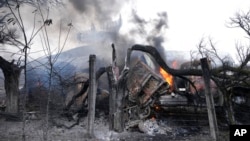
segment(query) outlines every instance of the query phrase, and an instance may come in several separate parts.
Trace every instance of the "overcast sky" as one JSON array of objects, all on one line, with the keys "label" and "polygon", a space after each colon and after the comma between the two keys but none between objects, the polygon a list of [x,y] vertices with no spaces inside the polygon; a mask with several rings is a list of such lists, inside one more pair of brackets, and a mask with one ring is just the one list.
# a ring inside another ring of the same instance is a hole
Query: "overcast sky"
[{"label": "overcast sky", "polygon": [[226,27],[227,23],[230,21],[229,18],[234,16],[236,12],[242,11],[247,12],[250,8],[250,0],[138,0],[131,3],[132,7],[136,9],[137,13],[141,16],[149,19],[155,16],[157,12],[167,11],[168,17],[168,28],[164,34],[164,36],[166,39],[163,45],[168,50],[185,50],[183,51],[195,50],[197,45],[202,37],[211,37],[219,51],[223,51],[230,52],[234,58],[235,54],[235,43],[241,41],[248,44],[248,40],[246,40],[244,32],[238,29],[234,29]]},{"label": "overcast sky", "polygon": [[[113,0],[108,0],[98,4],[99,0],[70,0],[75,2],[75,8],[71,4],[73,3],[67,3],[67,8],[60,11],[59,9],[59,16],[52,16],[55,21],[59,21],[58,19],[54,19],[60,17],[64,16],[73,23],[74,27],[70,34],[78,33],[82,30],[89,29],[92,23],[96,24],[94,17],[95,17],[99,20],[99,24],[103,24],[103,19],[108,19],[110,17],[115,20],[117,20],[121,14],[123,23],[122,22],[121,34],[126,34],[132,37],[135,43],[144,44],[149,44],[142,39],[147,37],[151,30],[145,34],[141,34],[141,40],[131,34],[129,27],[136,24],[130,20],[132,16],[131,11],[135,10],[137,15],[144,19],[149,21],[153,19],[157,19],[157,13],[167,12],[167,20],[168,28],[167,28],[160,32],[160,36],[164,37],[164,41],[162,45],[164,46],[165,50],[176,50],[185,51],[196,50],[196,46],[202,38],[211,37],[219,51],[231,53],[232,57],[235,57],[235,42],[243,42],[243,44],[249,44],[249,40],[245,38],[246,36],[242,30],[238,29],[234,29],[226,27],[226,24],[230,21],[229,18],[234,16],[236,12],[241,12],[239,11],[247,12],[250,8],[250,0],[128,0],[120,1],[118,0],[112,5]],[[70,38],[68,41],[66,49],[79,46],[74,39]],[[93,9],[86,5],[91,5],[95,8],[93,13]],[[83,5],[78,6],[78,13],[76,8],[79,3]],[[54,21],[52,25],[59,27]],[[41,55],[35,54],[36,58]],[[57,33],[53,29],[52,33]],[[110,16],[110,15],[117,15],[114,17]],[[39,49],[38,47],[34,47],[32,48]],[[64,11],[64,15],[60,13]],[[29,15],[25,17],[29,19]],[[50,12],[54,14],[57,12]],[[29,21],[33,20],[26,20]]]}]

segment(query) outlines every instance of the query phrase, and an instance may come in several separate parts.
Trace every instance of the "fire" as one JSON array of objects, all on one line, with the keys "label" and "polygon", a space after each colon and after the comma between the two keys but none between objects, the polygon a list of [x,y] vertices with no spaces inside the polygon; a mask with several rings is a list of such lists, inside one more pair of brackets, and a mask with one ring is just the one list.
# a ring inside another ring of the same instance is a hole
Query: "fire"
[{"label": "fire", "polygon": [[164,69],[160,67],[160,73],[165,80],[165,81],[169,83],[171,91],[173,88],[173,76],[165,71]]},{"label": "fire", "polygon": [[160,111],[161,109],[161,107],[159,105],[155,104],[153,106],[156,111]]}]

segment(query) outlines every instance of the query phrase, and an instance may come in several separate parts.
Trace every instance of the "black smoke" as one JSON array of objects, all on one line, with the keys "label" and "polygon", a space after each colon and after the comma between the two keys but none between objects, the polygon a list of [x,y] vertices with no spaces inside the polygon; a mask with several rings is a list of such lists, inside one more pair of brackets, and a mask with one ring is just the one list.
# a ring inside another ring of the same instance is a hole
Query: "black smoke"
[{"label": "black smoke", "polygon": [[[165,38],[164,35],[166,34],[166,30],[168,27],[168,17],[166,12],[163,12],[157,13],[157,18],[151,20],[147,20],[139,16],[135,10],[133,10],[132,13],[132,17],[131,22],[133,22],[136,26],[137,24],[136,28],[131,30],[130,33],[134,35],[137,34],[146,40],[147,44],[151,45],[157,48],[157,49],[161,54],[164,58],[166,56],[164,53],[164,48],[162,44],[165,42]],[[148,29],[150,26],[152,30],[148,31]]]},{"label": "black smoke", "polygon": [[70,0],[70,1],[76,10],[82,14],[83,14],[92,18],[100,22],[103,22],[111,20],[111,17],[118,14],[120,11],[124,2],[117,0]]}]

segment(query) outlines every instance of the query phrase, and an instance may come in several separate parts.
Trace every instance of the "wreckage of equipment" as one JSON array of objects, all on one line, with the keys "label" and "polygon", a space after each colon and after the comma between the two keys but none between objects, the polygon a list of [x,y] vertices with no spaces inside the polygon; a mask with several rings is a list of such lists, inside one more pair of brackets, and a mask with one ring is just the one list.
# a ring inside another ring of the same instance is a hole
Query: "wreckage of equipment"
[{"label": "wreckage of equipment", "polygon": [[147,65],[140,61],[137,61],[137,62],[130,70],[128,74],[127,84],[128,94],[126,97],[124,113],[125,127],[127,129],[131,127],[135,126],[139,124],[141,120],[143,120],[149,117],[151,112],[151,107],[153,103],[154,105],[154,97],[163,93],[166,92],[169,87],[167,82],[164,81],[160,76],[150,69]]},{"label": "wreckage of equipment", "polygon": [[155,109],[155,104],[161,107],[178,106],[185,106],[191,103],[188,97],[186,92],[174,92],[170,90],[170,86],[162,76],[153,69],[143,62],[138,59],[135,64],[129,69],[126,85],[128,92],[125,97],[124,104],[124,113],[125,129],[129,129],[131,127],[137,126],[141,121],[145,121],[146,119],[151,118],[152,114]]},{"label": "wreckage of equipment", "polygon": [[158,74],[152,69],[144,63],[141,61],[137,61],[134,66],[132,66],[128,74],[128,78],[126,83],[127,87],[128,93],[125,98],[124,113],[125,129],[136,126],[142,121],[148,118],[152,115],[152,110],[156,104],[165,106],[174,105],[184,104],[184,105],[188,103],[188,99],[186,97],[176,94],[174,96],[170,94],[169,88],[170,90],[170,85],[164,80],[160,74]]}]

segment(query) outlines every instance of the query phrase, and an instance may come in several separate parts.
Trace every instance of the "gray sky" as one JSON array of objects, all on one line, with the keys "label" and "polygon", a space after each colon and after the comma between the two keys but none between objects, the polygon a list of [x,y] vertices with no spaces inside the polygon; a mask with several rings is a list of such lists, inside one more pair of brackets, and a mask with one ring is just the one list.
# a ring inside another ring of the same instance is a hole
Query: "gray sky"
[{"label": "gray sky", "polygon": [[242,11],[247,12],[250,8],[250,0],[146,0],[138,0],[132,3],[133,7],[137,9],[137,14],[148,19],[152,19],[156,14],[158,12],[166,11],[168,15],[168,24],[169,28],[165,31],[164,36],[166,39],[163,45],[165,48],[165,50],[182,50],[184,51],[195,50],[197,45],[202,37],[211,37],[219,51],[228,52],[234,57],[236,53],[235,52],[235,42],[241,42],[244,44],[248,44],[249,40],[245,38],[246,36],[242,30],[238,29],[234,29],[226,27],[226,24],[230,21],[229,18],[234,16],[236,12]]},{"label": "gray sky", "polygon": [[[236,12],[242,11],[247,12],[250,8],[250,0],[127,0],[121,1],[117,0],[109,0],[104,3],[98,3],[98,0],[84,0],[84,2],[80,0],[70,0],[84,5],[87,4],[94,5],[95,8],[87,6],[83,9],[77,12],[76,7],[68,3],[66,9],[56,9],[50,14],[53,19],[53,26],[50,27],[52,32],[51,39],[52,45],[55,46],[59,43],[57,40],[58,36],[56,31],[59,26],[59,22],[61,16],[64,16],[63,23],[73,22],[74,27],[71,32],[72,36],[70,36],[65,49],[69,49],[74,47],[82,45],[74,39],[76,34],[82,30],[89,29],[92,23],[97,24],[101,24],[105,22],[104,20],[108,18],[108,20],[117,20],[121,14],[123,23],[120,33],[134,39],[135,43],[144,44],[148,44],[147,39],[149,35],[151,36],[158,35],[163,37],[162,47],[163,45],[166,51],[173,50],[186,51],[195,50],[201,38],[211,37],[219,51],[228,52],[234,57],[235,55],[235,42],[243,42],[243,44],[249,44],[249,40],[245,38],[244,32],[239,29],[226,28],[226,25],[230,17],[233,17]],[[152,25],[145,26],[145,34],[135,35],[131,35],[130,30],[136,25],[131,21],[132,13],[131,14],[132,8],[140,18],[146,21],[153,21],[160,18],[157,13],[167,12],[167,22],[168,28],[164,28],[156,34],[157,33],[152,33]],[[38,51],[41,44],[34,44],[34,49]],[[31,21],[29,18],[30,16],[26,16],[27,21]],[[34,57],[42,55],[35,54],[34,53]],[[99,23],[94,21],[99,19]],[[105,17],[102,16],[105,11]]]}]

